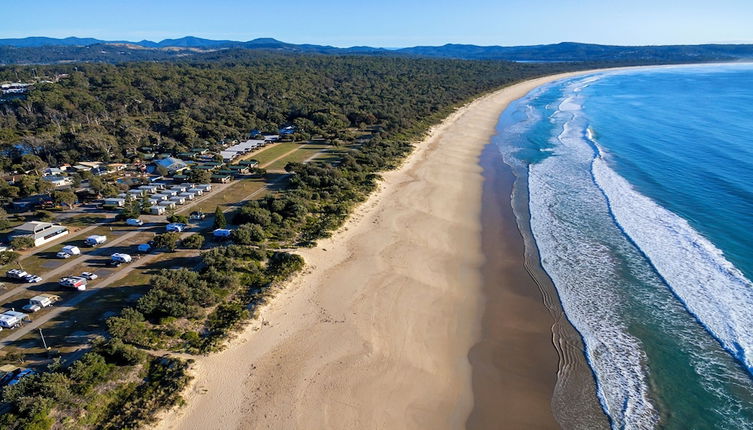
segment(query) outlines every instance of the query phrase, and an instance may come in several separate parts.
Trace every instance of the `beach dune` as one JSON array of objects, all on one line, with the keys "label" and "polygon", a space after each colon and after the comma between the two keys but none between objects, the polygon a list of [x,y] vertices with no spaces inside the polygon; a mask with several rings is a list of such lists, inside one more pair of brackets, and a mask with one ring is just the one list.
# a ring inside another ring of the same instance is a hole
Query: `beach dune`
[{"label": "beach dune", "polygon": [[[551,344],[551,321],[542,307],[536,309],[535,290],[526,296],[523,311],[500,316],[501,326],[513,329],[515,341],[507,353],[477,351],[472,366],[484,366],[484,357],[507,360],[505,364],[491,363],[498,380],[519,384],[513,407],[503,408],[510,427],[494,419],[504,419],[495,410],[494,390],[476,390],[469,353],[482,336],[487,296],[484,287],[481,211],[483,176],[479,158],[494,132],[500,114],[507,105],[539,85],[566,76],[560,75],[527,81],[486,95],[457,110],[429,134],[399,170],[387,173],[379,189],[331,239],[322,240],[316,248],[300,251],[310,266],[294,280],[261,311],[261,318],[253,323],[222,352],[198,359],[193,370],[196,379],[186,394],[186,406],[165,414],[158,426],[164,429],[232,429],[236,428],[427,429],[462,428],[468,424],[481,428],[558,428],[551,409],[551,394],[555,390],[558,356]],[[507,256],[521,268],[523,256]],[[532,348],[526,348],[527,336],[533,339]],[[536,316],[528,321],[526,314],[530,310]],[[500,289],[507,287],[504,279],[499,280]],[[518,278],[509,279],[519,289]]]}]

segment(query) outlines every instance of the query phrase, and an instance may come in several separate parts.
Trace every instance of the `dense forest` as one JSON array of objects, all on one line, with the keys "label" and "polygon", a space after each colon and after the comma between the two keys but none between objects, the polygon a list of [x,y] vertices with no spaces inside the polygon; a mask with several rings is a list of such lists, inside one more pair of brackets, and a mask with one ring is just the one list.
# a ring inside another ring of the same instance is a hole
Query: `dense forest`
[{"label": "dense forest", "polygon": [[[525,77],[552,71],[552,65],[473,61],[364,57],[250,55],[224,56],[207,63],[184,64],[168,63],[89,64],[27,68],[10,67],[0,70],[0,80],[22,78],[31,74],[46,75],[65,72],[70,76],[55,83],[37,84],[26,99],[17,99],[0,105],[0,149],[10,156],[0,158],[0,170],[8,172],[24,151],[34,153],[50,165],[90,160],[123,161],[136,154],[139,147],[154,147],[164,152],[179,151],[207,142],[212,143],[228,138],[239,138],[252,129],[275,132],[280,125],[291,124],[307,134],[333,135],[347,127],[379,124],[387,134],[411,128],[415,123],[445,107],[479,93]],[[558,65],[557,69],[572,68],[576,65]]]}]

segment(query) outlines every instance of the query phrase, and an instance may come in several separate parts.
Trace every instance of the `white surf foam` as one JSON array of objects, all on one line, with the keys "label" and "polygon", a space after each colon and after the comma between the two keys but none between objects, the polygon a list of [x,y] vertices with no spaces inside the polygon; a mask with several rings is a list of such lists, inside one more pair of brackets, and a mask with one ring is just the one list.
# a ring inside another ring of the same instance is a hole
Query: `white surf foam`
[{"label": "white surf foam", "polygon": [[529,167],[529,201],[531,216],[531,227],[542,258],[542,265],[555,283],[568,318],[583,337],[589,362],[596,378],[598,396],[614,427],[635,429],[654,428],[658,422],[658,415],[650,399],[646,374],[643,364],[646,358],[639,340],[630,334],[619,314],[620,298],[614,291],[612,283],[619,278],[615,251],[599,239],[600,230],[611,227],[613,236],[619,237],[619,233],[612,223],[605,200],[591,180],[590,164],[594,152],[583,139],[581,118],[576,115],[582,103],[573,90],[568,92],[572,95],[564,99],[551,120],[562,125],[562,131],[556,139],[555,156]]},{"label": "white surf foam", "polygon": [[687,221],[635,190],[633,186],[608,166],[602,149],[593,162],[594,178],[608,200],[615,219],[624,231],[643,252],[691,314],[735,357],[753,374],[753,285],[733,264],[726,260],[721,250],[690,226]]}]

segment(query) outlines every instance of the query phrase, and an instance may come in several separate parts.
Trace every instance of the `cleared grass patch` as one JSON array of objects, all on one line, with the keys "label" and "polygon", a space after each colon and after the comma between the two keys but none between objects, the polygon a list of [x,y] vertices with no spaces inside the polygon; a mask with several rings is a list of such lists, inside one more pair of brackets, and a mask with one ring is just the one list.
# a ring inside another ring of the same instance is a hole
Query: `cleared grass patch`
[{"label": "cleared grass patch", "polygon": [[207,212],[213,212],[218,206],[224,209],[228,209],[236,207],[246,198],[251,194],[263,188],[266,184],[262,178],[254,178],[252,179],[242,179],[231,185],[220,192],[215,193],[214,195],[192,207],[192,210]]},{"label": "cleared grass patch", "polygon": [[310,143],[312,144],[301,145],[293,152],[269,164],[266,168],[268,170],[283,170],[288,163],[293,162],[303,162],[316,155],[334,148],[333,145],[322,143]]},{"label": "cleared grass patch", "polygon": [[306,143],[288,142],[282,142],[249,155],[249,158],[258,160],[260,167],[263,167],[267,164],[286,153],[296,149]]}]

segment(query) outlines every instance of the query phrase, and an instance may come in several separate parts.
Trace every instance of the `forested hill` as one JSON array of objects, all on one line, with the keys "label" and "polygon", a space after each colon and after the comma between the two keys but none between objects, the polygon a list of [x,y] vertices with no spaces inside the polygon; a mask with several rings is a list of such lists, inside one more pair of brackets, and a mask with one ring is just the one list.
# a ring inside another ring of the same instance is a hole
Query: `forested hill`
[{"label": "forested hill", "polygon": [[244,56],[240,54],[234,58],[201,63],[144,62],[115,65],[89,64],[0,68],[0,80],[68,74],[57,82],[36,84],[27,97],[0,104],[0,154],[0,171],[18,170],[24,152],[32,152],[51,165],[88,160],[122,161],[134,156],[142,146],[150,146],[165,152],[181,152],[196,145],[213,144],[225,138],[242,138],[248,130],[276,131],[282,124],[292,124],[305,133],[335,138],[349,127],[378,126],[385,138],[397,138],[412,129],[421,129],[438,114],[444,114],[450,106],[486,91],[520,79],[575,68],[569,64],[554,65],[387,57],[278,55]]},{"label": "forested hill", "polygon": [[241,51],[257,53],[268,52],[300,54],[398,56],[464,59],[521,61],[590,61],[644,63],[667,63],[753,60],[753,45],[720,44],[649,46],[616,46],[566,42],[557,44],[526,46],[485,46],[454,44],[439,46],[422,46],[397,49],[387,49],[362,46],[345,48],[308,44],[290,44],[270,38],[261,38],[248,41],[213,40],[190,37],[175,39],[166,39],[159,42],[145,41],[106,41],[88,38],[72,38],[58,39],[39,37],[16,39],[0,39],[0,64],[45,64],[75,62],[100,62],[117,63],[131,61],[162,61],[191,59],[200,62],[208,56],[216,56],[218,52]]}]

